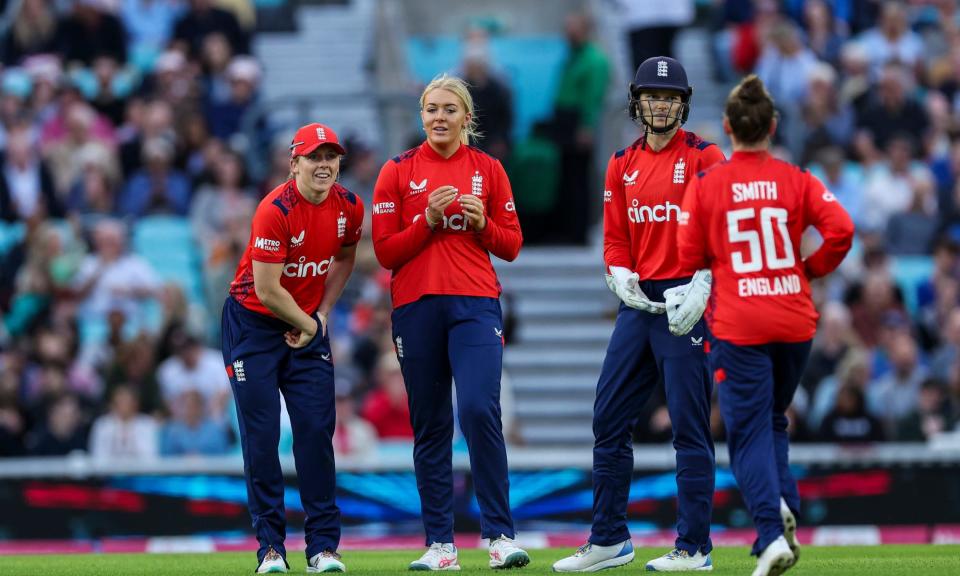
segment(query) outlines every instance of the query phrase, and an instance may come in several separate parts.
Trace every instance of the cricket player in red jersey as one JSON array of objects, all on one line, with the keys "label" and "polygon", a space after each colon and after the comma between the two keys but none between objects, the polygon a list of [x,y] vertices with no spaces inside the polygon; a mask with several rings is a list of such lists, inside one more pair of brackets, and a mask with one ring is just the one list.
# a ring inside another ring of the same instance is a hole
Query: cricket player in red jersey
[{"label": "cricket player in red jersey", "polygon": [[481,520],[481,536],[488,539],[491,568],[523,567],[530,561],[527,553],[516,545],[513,521],[509,507],[509,487],[499,399],[503,349],[500,286],[489,255],[509,261],[515,260],[523,241],[509,180],[499,161],[468,144],[475,125],[472,99],[464,81],[444,74],[427,85],[420,99],[420,114],[427,141],[385,162],[374,188],[373,234],[375,253],[382,266],[392,271],[393,335],[407,390],[414,436],[414,461],[428,550],[409,567],[414,570],[460,570],[454,541],[452,452],[453,422],[451,377],[456,383],[460,427],[467,442]]},{"label": "cricket player in red jersey", "polygon": [[[759,557],[753,576],[777,576],[796,564],[798,553],[795,516],[800,503],[796,480],[790,474],[787,411],[805,366],[818,320],[808,280],[830,274],[840,263],[850,248],[855,228],[849,215],[818,179],[806,171],[772,157],[768,151],[769,139],[776,127],[774,104],[761,81],[751,74],[732,91],[726,103],[724,129],[730,136],[734,152],[731,160],[698,175],[685,195],[678,239],[681,263],[689,270],[711,267],[714,283],[706,315],[712,335],[709,357],[718,390],[721,410],[726,428],[732,469],[759,533],[751,552]],[[821,246],[804,260],[800,255],[801,237],[808,225],[816,228],[824,240]],[[668,302],[668,314],[685,314],[686,301]]]},{"label": "cricket player in red jersey", "polygon": [[335,426],[334,372],[326,320],[352,272],[363,219],[363,201],[337,183],[341,156],[346,153],[334,130],[316,122],[298,129],[291,145],[291,178],[263,198],[255,213],[249,243],[240,262],[224,308],[222,323],[222,351],[237,405],[250,512],[259,544],[257,573],[286,572],[284,482],[277,452],[280,432],[280,392],[284,395],[294,437],[293,448],[305,521],[307,572],[342,572],[346,570],[337,553],[341,531],[339,510],[335,502],[336,479],[332,437]]},{"label": "cricket player in red jersey", "polygon": [[664,381],[677,461],[678,534],[673,551],[646,564],[649,571],[712,570],[710,527],[715,471],[715,457],[709,422],[712,389],[703,345],[706,328],[696,315],[684,336],[675,336],[665,314],[664,294],[671,289],[709,293],[709,271],[699,271],[692,275],[680,266],[675,241],[682,200],[691,176],[724,159],[721,150],[680,127],[687,119],[692,91],[682,64],[669,57],[653,57],[641,63],[629,88],[629,112],[632,120],[644,127],[644,134],[629,147],[615,153],[608,163],[604,196],[604,255],[608,286],[622,300],[598,383],[594,410],[593,523],[589,541],[574,554],[553,564],[558,572],[583,572],[624,565],[635,557],[627,525],[627,510],[633,466],[632,434],[642,410],[661,377]]}]

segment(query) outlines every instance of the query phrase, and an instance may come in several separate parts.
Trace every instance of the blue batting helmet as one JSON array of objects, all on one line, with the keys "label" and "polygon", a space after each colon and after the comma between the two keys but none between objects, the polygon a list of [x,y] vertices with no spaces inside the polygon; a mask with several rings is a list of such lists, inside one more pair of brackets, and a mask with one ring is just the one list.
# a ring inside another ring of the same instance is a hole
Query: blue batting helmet
[{"label": "blue batting helmet", "polygon": [[650,129],[654,129],[645,120],[640,107],[640,93],[644,91],[657,90],[666,90],[679,92],[681,97],[681,104],[673,122],[665,129],[653,130],[657,132],[668,131],[673,128],[677,121],[681,124],[685,123],[689,115],[689,103],[693,90],[689,84],[685,70],[677,60],[664,56],[650,57],[642,63],[637,69],[634,80],[629,86],[629,101],[628,110],[631,118],[635,121],[641,121]]}]

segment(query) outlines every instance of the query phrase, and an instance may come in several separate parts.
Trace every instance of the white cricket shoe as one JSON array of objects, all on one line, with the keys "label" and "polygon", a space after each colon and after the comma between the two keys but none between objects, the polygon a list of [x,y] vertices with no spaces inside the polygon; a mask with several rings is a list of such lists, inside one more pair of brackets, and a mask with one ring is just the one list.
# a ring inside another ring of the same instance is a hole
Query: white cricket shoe
[{"label": "white cricket shoe", "polygon": [[497,569],[520,568],[529,564],[530,558],[526,551],[518,547],[514,539],[501,535],[500,537],[490,540],[489,549],[489,567]]},{"label": "white cricket shoe", "polygon": [[691,556],[686,550],[675,549],[662,556],[648,562],[646,565],[646,571],[672,572],[693,571],[713,571],[712,559],[709,553],[705,555],[698,551],[698,552]]},{"label": "white cricket shoe", "polygon": [[600,546],[589,543],[584,544],[571,556],[561,559],[553,564],[553,571],[558,572],[592,572],[624,565],[633,561],[634,553],[632,541],[628,539],[621,543],[609,546]]},{"label": "white cricket shoe", "polygon": [[784,537],[790,549],[794,556],[794,564],[799,558],[800,546],[796,535],[797,529],[797,522],[795,517],[783,498],[780,499],[780,513],[783,521],[784,529]]},{"label": "white cricket shoe", "polygon": [[757,567],[752,574],[752,576],[779,576],[794,565],[796,560],[785,538],[780,536],[766,547],[757,559]]},{"label": "white cricket shoe", "polygon": [[284,558],[271,547],[270,547],[264,557],[260,564],[257,568],[256,573],[260,574],[273,573],[284,573],[288,572],[288,566]]},{"label": "white cricket shoe", "polygon": [[409,570],[424,571],[452,570],[459,571],[461,567],[458,562],[458,556],[457,549],[453,543],[440,543],[434,542],[427,550],[420,559],[413,562],[409,565]]},{"label": "white cricket shoe", "polygon": [[341,556],[337,552],[326,550],[315,555],[308,560],[308,565],[306,569],[306,573],[323,573],[346,572],[346,568],[341,560]]}]

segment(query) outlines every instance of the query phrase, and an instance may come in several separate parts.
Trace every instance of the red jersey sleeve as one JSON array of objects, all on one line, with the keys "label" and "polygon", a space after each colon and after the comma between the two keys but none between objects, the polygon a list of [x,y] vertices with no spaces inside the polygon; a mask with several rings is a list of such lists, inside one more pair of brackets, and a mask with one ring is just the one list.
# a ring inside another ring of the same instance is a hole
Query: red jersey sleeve
[{"label": "red jersey sleeve", "polygon": [[698,270],[709,267],[709,255],[707,249],[707,234],[704,202],[700,177],[695,177],[688,186],[685,192],[681,207],[681,216],[679,221],[677,242],[679,262],[682,268],[691,274]]},{"label": "red jersey sleeve", "polygon": [[507,261],[513,261],[519,253],[522,243],[522,233],[509,180],[501,164],[498,160],[494,165],[496,173],[496,184],[487,204],[486,225],[483,231],[478,233],[481,245],[489,252],[500,259]]},{"label": "red jersey sleeve", "polygon": [[421,215],[404,229],[402,219],[402,190],[399,184],[397,165],[393,160],[388,160],[382,168],[374,189],[372,229],[374,248],[377,259],[384,268],[391,270],[398,269],[420,252],[431,237],[432,231],[426,221],[425,216]]},{"label": "red jersey sleeve", "polygon": [[364,214],[364,207],[362,199],[354,194],[355,202],[352,206],[352,210],[348,220],[345,236],[340,246],[352,246],[358,243],[361,237]]},{"label": "red jersey sleeve", "polygon": [[699,164],[697,168],[697,173],[705,170],[717,164],[726,160],[725,156],[719,146],[713,144],[705,148],[700,155],[698,160]]},{"label": "red jersey sleeve", "polygon": [[626,200],[616,154],[609,161],[606,173],[603,202],[604,254],[604,261],[606,266],[619,266],[633,270],[634,266],[631,254],[631,248],[626,211]]},{"label": "red jersey sleeve", "polygon": [[263,202],[258,208],[253,218],[251,236],[251,260],[269,263],[281,263],[285,261],[287,254],[289,236],[286,221],[280,209],[272,203]]},{"label": "red jersey sleeve", "polygon": [[806,192],[804,202],[805,221],[816,228],[822,237],[823,242],[819,249],[804,261],[804,267],[808,278],[822,277],[833,271],[841,263],[851,246],[854,233],[854,225],[849,215],[836,198],[818,178],[805,172],[808,181],[805,188]]}]

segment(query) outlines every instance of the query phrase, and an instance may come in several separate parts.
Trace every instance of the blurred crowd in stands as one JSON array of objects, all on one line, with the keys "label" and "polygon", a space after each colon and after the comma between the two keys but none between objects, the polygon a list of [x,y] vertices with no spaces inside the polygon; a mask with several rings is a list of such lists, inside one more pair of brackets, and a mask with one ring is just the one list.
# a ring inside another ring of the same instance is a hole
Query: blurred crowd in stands
[{"label": "blurred crowd in stands", "polygon": [[[289,134],[274,134],[261,153],[271,156],[267,172],[255,178],[244,159],[252,142],[243,129],[246,115],[257,104],[263,70],[250,51],[254,29],[252,4],[243,0],[78,0],[74,2],[12,0],[5,10],[8,24],[0,42],[3,67],[0,90],[0,268],[0,455],[64,455],[81,449],[101,458],[230,453],[239,450],[235,411],[217,340],[220,308],[248,236],[251,217],[260,197],[287,178]],[[371,452],[378,441],[411,438],[404,389],[389,338],[389,276],[377,266],[368,242],[363,242],[355,274],[332,323],[337,357],[338,449],[345,453]],[[369,202],[380,159],[363,143],[349,141],[350,156],[344,167],[342,182]],[[282,439],[288,454],[292,443],[288,429]],[[195,290],[184,279],[197,275]]]},{"label": "blurred crowd in stands", "polygon": [[[287,177],[289,134],[259,131],[251,113],[258,105],[263,69],[250,53],[255,27],[252,4],[245,0],[7,0],[0,51],[0,456],[51,456],[86,450],[96,457],[227,454],[239,451],[234,408],[217,341],[220,308],[249,234],[250,219],[259,199]],[[757,71],[778,102],[780,117],[776,153],[817,173],[852,214],[858,227],[856,247],[838,273],[815,286],[823,317],[814,352],[792,412],[795,441],[924,441],[955,429],[960,421],[960,35],[960,8],[956,1],[788,0],[729,0],[696,6],[687,0],[665,21],[651,21],[643,3],[621,0],[600,6],[623,11],[632,59],[669,51],[678,30],[695,22],[711,28],[712,68],[721,93],[745,72]],[[411,439],[403,382],[390,340],[389,274],[377,265],[367,234],[359,249],[357,267],[331,322],[337,377],[337,452],[369,457],[382,445]],[[599,199],[603,166],[592,166],[606,90],[626,91],[611,84],[611,60],[591,38],[590,19],[577,14],[566,21],[570,55],[560,71],[554,114],[533,130],[560,147],[556,197],[538,206],[533,196],[524,226],[532,240],[579,243],[586,239],[588,207]],[[492,63],[487,37],[499,31],[470,28],[466,35],[462,74],[474,84],[485,148],[510,167],[522,219],[524,167],[537,155],[536,145],[513,141],[511,88]],[[369,203],[385,152],[359,140],[348,141],[341,182]],[[662,403],[652,403],[636,435],[644,443],[670,440],[670,422]],[[569,224],[567,237],[543,238],[536,214],[552,214]],[[252,174],[246,158],[252,146],[269,158],[260,174]],[[506,434],[522,443],[522,421]],[[291,452],[288,429],[281,437],[281,451]]]}]

